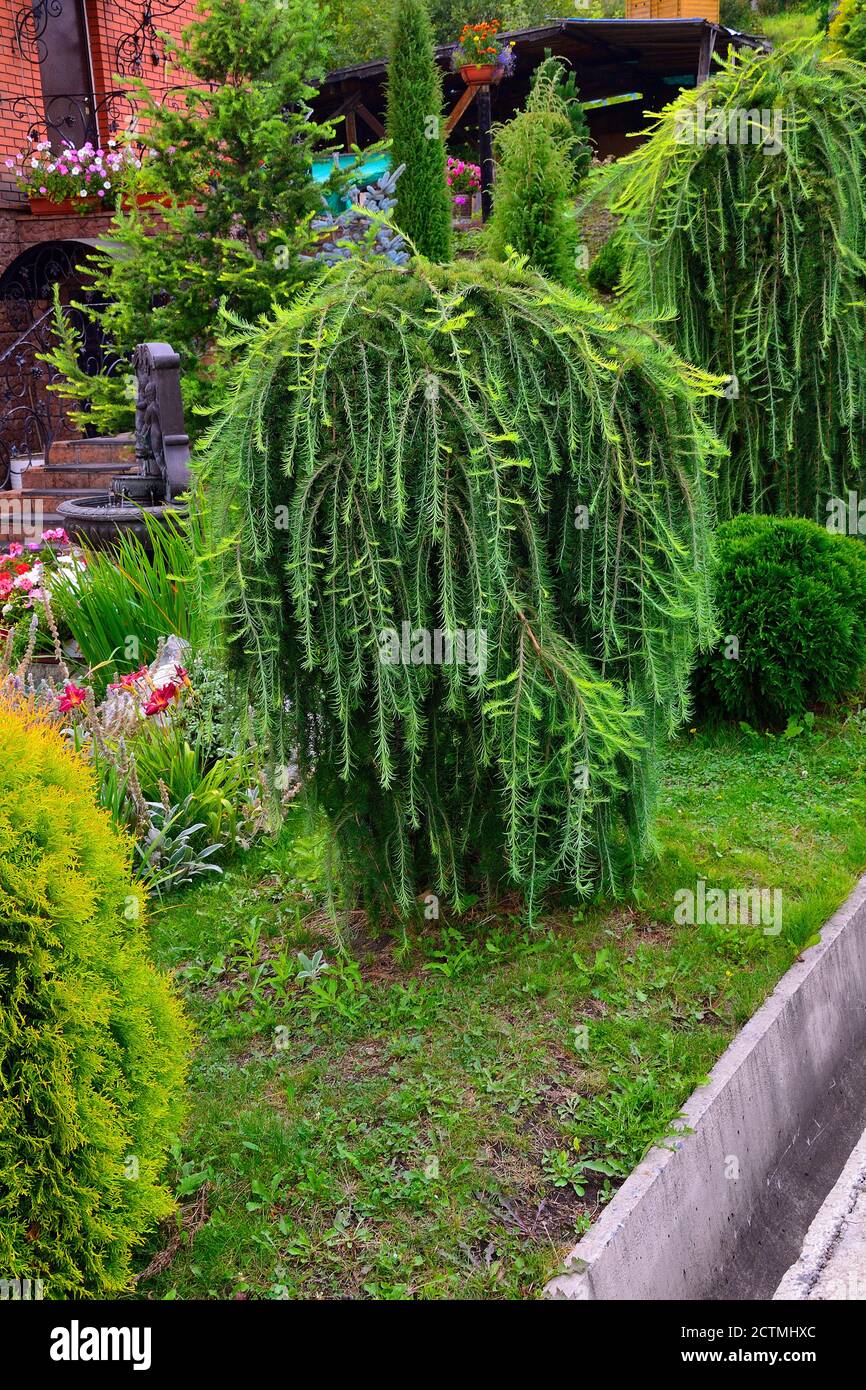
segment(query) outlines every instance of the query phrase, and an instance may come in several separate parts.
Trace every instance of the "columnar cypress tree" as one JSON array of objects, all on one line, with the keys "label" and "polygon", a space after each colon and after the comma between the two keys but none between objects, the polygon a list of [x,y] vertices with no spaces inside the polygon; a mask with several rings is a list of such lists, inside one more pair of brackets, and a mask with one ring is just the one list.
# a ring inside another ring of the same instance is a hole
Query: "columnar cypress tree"
[{"label": "columnar cypress tree", "polygon": [[[234,388],[200,465],[212,530],[210,593],[219,599],[243,709],[255,709],[276,758],[298,752],[307,794],[327,812],[347,875],[370,904],[410,911],[416,894],[432,891],[458,910],[464,890],[510,880],[533,902],[547,885],[617,887],[651,841],[652,747],[684,714],[693,648],[711,632],[707,579],[711,553],[703,474],[716,447],[696,408],[715,382],[683,364],[655,335],[619,322],[602,306],[511,263],[471,262],[439,267],[417,258],[406,271],[359,258],[336,267],[300,300],[226,345],[239,358]],[[450,660],[441,632],[455,634]]]},{"label": "columnar cypress tree", "polygon": [[441,264],[449,260],[451,253],[451,207],[446,184],[446,159],[442,126],[442,86],[435,60],[430,22],[424,0],[395,0],[391,30],[387,96],[387,133],[392,142],[393,165],[406,164],[398,185],[395,221],[420,253]]},{"label": "columnar cypress tree", "polygon": [[606,182],[613,208],[623,219],[618,237],[624,249],[623,285],[627,307],[634,313],[668,318],[671,338],[681,356],[731,381],[712,411],[713,424],[730,448],[730,461],[721,469],[716,495],[721,518],[748,510],[798,514],[826,520],[828,498],[845,496],[849,487],[866,493],[866,344],[863,326],[866,271],[866,68],[837,54],[823,59],[816,41],[800,41],[767,55],[739,56],[709,82],[681,96],[659,116],[651,139],[609,172]]}]

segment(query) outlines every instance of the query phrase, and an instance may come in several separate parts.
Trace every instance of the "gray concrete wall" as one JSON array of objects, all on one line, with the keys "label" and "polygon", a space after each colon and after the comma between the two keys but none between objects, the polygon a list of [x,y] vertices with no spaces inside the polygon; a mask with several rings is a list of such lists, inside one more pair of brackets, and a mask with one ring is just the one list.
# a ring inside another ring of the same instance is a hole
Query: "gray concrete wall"
[{"label": "gray concrete wall", "polygon": [[564,1273],[547,1285],[548,1298],[664,1300],[770,1298],[785,1270],[798,1256],[805,1233],[864,1127],[866,1108],[866,876],[823,929],[821,942],[804,953],[715,1065],[707,1085],[696,1090],[686,1104],[680,1134],[665,1147],[653,1149],[617,1193],[593,1228],[569,1255]]},{"label": "gray concrete wall", "polygon": [[774,1300],[817,1301],[866,1300],[866,1132],[864,1132],[848,1160],[838,1180],[824,1202],[807,1233],[799,1259],[786,1273],[774,1295]]}]

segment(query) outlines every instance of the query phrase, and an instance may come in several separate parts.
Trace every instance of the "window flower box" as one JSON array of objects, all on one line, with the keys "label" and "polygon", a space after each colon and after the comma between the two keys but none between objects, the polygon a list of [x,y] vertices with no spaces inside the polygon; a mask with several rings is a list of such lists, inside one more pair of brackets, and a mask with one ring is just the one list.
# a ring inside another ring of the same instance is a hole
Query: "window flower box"
[{"label": "window flower box", "polygon": [[81,214],[95,210],[106,210],[99,198],[91,197],[75,199],[69,197],[58,201],[42,195],[30,195],[28,199],[31,214],[38,217],[57,216],[69,216],[77,213]]},{"label": "window flower box", "polygon": [[31,142],[25,151],[5,161],[6,167],[13,172],[21,189],[28,197],[32,214],[38,216],[63,215],[100,210],[113,211],[142,164],[142,158],[130,144],[109,140],[104,147],[87,140],[79,149],[69,143],[60,151],[53,149],[48,141]]}]

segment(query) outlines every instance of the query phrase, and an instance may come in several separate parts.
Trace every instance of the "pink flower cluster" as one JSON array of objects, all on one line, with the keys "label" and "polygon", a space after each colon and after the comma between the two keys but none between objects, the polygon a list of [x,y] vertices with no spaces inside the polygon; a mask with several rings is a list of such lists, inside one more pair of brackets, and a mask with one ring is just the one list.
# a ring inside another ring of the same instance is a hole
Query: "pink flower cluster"
[{"label": "pink flower cluster", "polygon": [[54,528],[43,532],[41,542],[28,542],[26,546],[19,542],[11,542],[0,557],[0,630],[6,631],[6,623],[14,623],[42,597],[42,583],[46,567],[50,568],[54,561],[54,552],[50,548],[52,543],[68,544],[68,536],[62,528]]},{"label": "pink flower cluster", "polygon": [[88,141],[79,148],[69,143],[59,152],[54,151],[48,141],[34,142],[26,151],[6,160],[6,167],[14,172],[22,189],[30,196],[38,195],[60,201],[68,197],[99,198],[112,205],[116,196],[115,182],[128,170],[141,168],[142,160],[130,145],[109,140],[104,148]]},{"label": "pink flower cluster", "polygon": [[447,156],[446,183],[451,190],[452,200],[456,207],[461,207],[468,203],[474,193],[481,189],[481,173],[480,166]]}]

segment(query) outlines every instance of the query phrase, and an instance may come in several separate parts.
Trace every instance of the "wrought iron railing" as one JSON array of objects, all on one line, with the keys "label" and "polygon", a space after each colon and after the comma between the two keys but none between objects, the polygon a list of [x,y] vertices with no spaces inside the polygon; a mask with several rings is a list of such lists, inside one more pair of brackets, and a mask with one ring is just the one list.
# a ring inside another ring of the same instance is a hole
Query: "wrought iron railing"
[{"label": "wrought iron railing", "polygon": [[60,395],[48,389],[50,384],[59,380],[59,374],[40,357],[54,345],[53,310],[46,310],[0,355],[0,490],[10,485],[13,460],[24,459],[31,463],[35,456],[48,456],[53,439],[72,431],[66,404]]},{"label": "wrought iron railing", "polygon": [[22,142],[37,142],[48,139],[59,149],[62,145],[71,143],[79,146],[89,139],[94,142],[115,137],[122,133],[134,133],[137,126],[137,104],[130,93],[117,90],[97,96],[86,94],[64,94],[39,100],[26,96],[0,97],[0,106],[21,126]]},{"label": "wrought iron railing", "polygon": [[[131,92],[114,85],[114,77],[145,79],[157,76],[156,89],[162,88],[161,71],[166,57],[161,31],[168,17],[180,9],[186,0],[111,0],[110,12],[115,20],[119,11],[126,21],[119,35],[113,25],[111,47],[105,34],[100,35],[103,53],[109,55],[108,65],[93,91],[75,91],[74,71],[78,73],[78,85],[83,88],[92,69],[86,30],[75,30],[75,11],[68,8],[73,0],[25,0],[14,16],[13,51],[38,74],[32,95],[0,91],[0,108],[21,122],[22,140],[49,140],[57,150],[65,143],[106,140],[121,133],[135,133],[138,124],[137,103]],[[161,93],[160,100],[170,106],[182,88],[173,87]],[[67,80],[72,90],[65,91]]]}]

